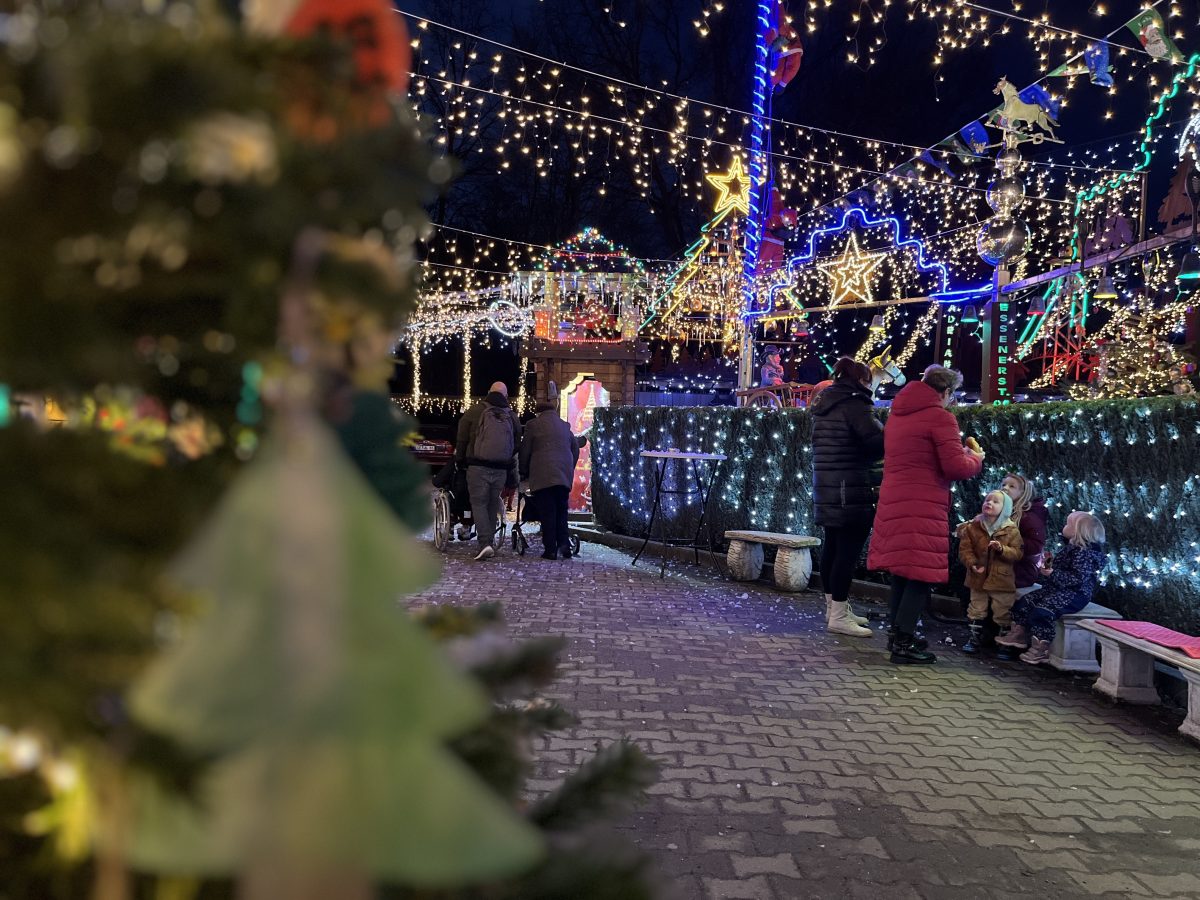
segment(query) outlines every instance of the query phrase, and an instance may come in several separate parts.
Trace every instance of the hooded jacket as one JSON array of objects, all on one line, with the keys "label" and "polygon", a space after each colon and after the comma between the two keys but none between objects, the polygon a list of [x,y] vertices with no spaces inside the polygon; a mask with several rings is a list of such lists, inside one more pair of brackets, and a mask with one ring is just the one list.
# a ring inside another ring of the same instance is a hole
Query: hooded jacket
[{"label": "hooded jacket", "polygon": [[856,525],[869,526],[873,516],[882,474],[880,462],[884,452],[884,428],[872,413],[873,404],[869,390],[858,385],[837,382],[817,394],[811,405],[815,523],[820,526],[838,528]]},{"label": "hooded jacket", "polygon": [[[1017,525],[1011,521],[1012,501],[1004,494],[1004,508],[989,533],[989,524],[982,515],[958,527],[957,534],[959,541],[959,557],[966,569],[965,583],[971,590],[1016,592],[1014,566],[1022,557],[1023,553],[1021,536]],[[1000,550],[991,549],[990,544],[994,541],[1000,544]],[[983,566],[984,570],[981,574],[973,569],[977,566]]]},{"label": "hooded jacket", "polygon": [[468,466],[479,465],[490,468],[506,468],[511,470],[510,482],[515,482],[515,464],[504,465],[473,459],[470,454],[485,407],[489,405],[494,407],[506,409],[510,417],[513,430],[514,464],[515,462],[515,449],[519,447],[522,430],[519,420],[507,397],[499,392],[490,392],[463,415],[458,425],[455,455],[457,461]]},{"label": "hooded jacket", "polygon": [[948,581],[950,541],[950,483],[979,475],[982,463],[968,454],[961,441],[957,419],[941,405],[940,394],[921,380],[907,384],[895,397],[885,429],[884,474],[868,557],[868,567],[934,585]]},{"label": "hooded jacket", "polygon": [[1044,499],[1039,497],[1033,500],[1029,509],[1022,514],[1019,524],[1019,528],[1023,543],[1023,558],[1014,565],[1015,582],[1018,589],[1032,586],[1039,582],[1038,566],[1043,553],[1046,539],[1048,514]]}]

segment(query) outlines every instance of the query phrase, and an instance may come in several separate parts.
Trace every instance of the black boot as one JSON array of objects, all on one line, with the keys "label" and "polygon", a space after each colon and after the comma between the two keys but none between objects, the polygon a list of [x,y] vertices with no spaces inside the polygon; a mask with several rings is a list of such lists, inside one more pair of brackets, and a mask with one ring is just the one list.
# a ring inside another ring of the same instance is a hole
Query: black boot
[{"label": "black boot", "polygon": [[983,620],[973,619],[969,621],[970,636],[962,648],[963,652],[969,654],[978,654],[982,648]]},{"label": "black boot", "polygon": [[[912,635],[912,646],[918,650],[926,650],[928,647],[928,641],[924,637],[917,635]],[[889,651],[893,650],[897,633],[896,627],[891,627],[887,634],[887,648]]]},{"label": "black boot", "polygon": [[936,656],[918,647],[912,635],[897,631],[895,637],[890,659],[893,664],[933,664],[936,660]]}]

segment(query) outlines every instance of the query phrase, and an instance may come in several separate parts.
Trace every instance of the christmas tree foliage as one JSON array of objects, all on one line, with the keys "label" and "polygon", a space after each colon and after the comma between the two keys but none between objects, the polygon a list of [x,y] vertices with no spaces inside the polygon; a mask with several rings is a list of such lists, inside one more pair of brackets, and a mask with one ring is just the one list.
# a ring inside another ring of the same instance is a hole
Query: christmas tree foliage
[{"label": "christmas tree foliage", "polygon": [[1089,397],[1108,398],[1127,398],[1174,394],[1179,395],[1195,393],[1191,377],[1196,370],[1196,365],[1190,356],[1165,340],[1149,332],[1134,338],[1104,347],[1101,351],[1095,387],[1089,392]]},{"label": "christmas tree foliage", "polygon": [[[483,692],[471,679],[455,671],[418,626],[397,613],[391,600],[429,584],[436,569],[342,454],[322,425],[299,413],[245,471],[172,573],[173,579],[214,602],[182,643],[153,667],[132,693],[132,711],[140,721],[199,753],[219,754],[200,804],[152,802],[138,821],[131,858],[141,868],[180,874],[228,875],[247,871],[278,889],[288,876],[311,877],[313,871],[357,872],[400,883],[445,885],[483,880],[528,868],[542,852],[538,835],[445,748],[443,742],[479,724],[488,712]],[[264,861],[285,870],[254,871]]]},{"label": "christmas tree foliage", "polygon": [[449,897],[648,897],[643,858],[582,835],[583,825],[647,783],[653,767],[626,744],[604,750],[545,801],[522,809],[530,740],[571,722],[564,710],[529,698],[554,675],[557,641],[500,642],[492,610],[428,613],[416,624],[396,608],[398,598],[428,582],[434,571],[398,521],[419,527],[427,511],[420,472],[400,445],[408,429],[384,395],[390,335],[412,298],[411,250],[431,184],[445,176],[396,100],[404,77],[402,25],[386,3],[364,0],[258,2],[254,32],[200,3],[17,5],[6,21],[0,53],[0,214],[11,226],[0,248],[0,464],[10,473],[0,525],[0,615],[7,621],[0,676],[0,898]]}]

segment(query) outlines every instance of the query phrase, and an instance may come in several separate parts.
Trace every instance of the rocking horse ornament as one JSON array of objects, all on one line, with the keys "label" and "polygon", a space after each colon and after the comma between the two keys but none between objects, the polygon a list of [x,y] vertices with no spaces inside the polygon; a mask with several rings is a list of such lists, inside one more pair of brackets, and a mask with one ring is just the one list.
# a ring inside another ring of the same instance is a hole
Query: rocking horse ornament
[{"label": "rocking horse ornament", "polygon": [[[1048,110],[1037,103],[1022,100],[1016,87],[1009,82],[1006,77],[1002,77],[995,86],[994,93],[1003,97],[1003,106],[988,117],[986,124],[999,129],[1004,133],[1005,146],[1012,147],[1027,141],[1037,144],[1047,141],[1062,143],[1056,136],[1054,130],[1058,123]],[[1046,133],[1031,131],[1035,125]]]}]

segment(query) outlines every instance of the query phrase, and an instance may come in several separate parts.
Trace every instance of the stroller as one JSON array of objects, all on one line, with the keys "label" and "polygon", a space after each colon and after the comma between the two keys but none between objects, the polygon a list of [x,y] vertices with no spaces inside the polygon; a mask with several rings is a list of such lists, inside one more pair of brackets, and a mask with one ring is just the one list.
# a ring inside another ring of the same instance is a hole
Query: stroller
[{"label": "stroller", "polygon": [[[433,478],[433,484],[436,489],[433,498],[433,536],[436,549],[444,552],[453,538],[456,525],[459,541],[470,541],[474,536],[475,530],[471,515],[471,509],[466,477],[466,468],[452,458]],[[503,541],[505,524],[502,516],[492,545],[498,550]]]},{"label": "stroller", "polygon": [[[512,530],[512,549],[521,556],[525,555],[529,545],[524,529],[524,525],[538,523],[540,529],[540,520],[532,492],[521,490],[518,495],[515,519]],[[577,534],[570,533],[568,538],[569,546],[573,556],[578,556],[580,551],[580,540]]]}]

